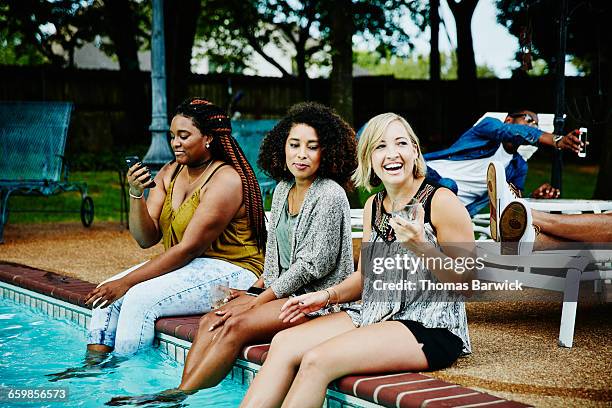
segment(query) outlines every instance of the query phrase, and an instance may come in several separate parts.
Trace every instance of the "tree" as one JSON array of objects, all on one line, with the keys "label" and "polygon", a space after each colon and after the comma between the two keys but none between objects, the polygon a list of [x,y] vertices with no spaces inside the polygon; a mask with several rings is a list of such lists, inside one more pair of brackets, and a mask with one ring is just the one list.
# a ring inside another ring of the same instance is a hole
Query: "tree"
[{"label": "tree", "polygon": [[188,96],[188,85],[191,74],[191,65],[192,51],[196,34],[198,21],[202,10],[202,0],[182,0],[179,7],[174,1],[164,1],[165,38],[167,91],[168,108],[171,113],[178,104]]},{"label": "tree", "polygon": [[456,26],[457,42],[458,77],[460,81],[475,81],[477,74],[473,46],[471,26],[472,17],[479,0],[448,0],[449,7],[454,17]]},{"label": "tree", "polygon": [[431,0],[429,10],[430,32],[430,66],[429,70],[430,74],[430,79],[433,81],[440,81],[440,65],[439,42],[439,34],[440,16],[439,14],[440,0]]},{"label": "tree", "polygon": [[134,0],[127,1],[117,0],[88,0],[84,1],[64,0],[6,0],[0,8],[0,31],[4,44],[11,46],[16,59],[33,57],[32,61],[46,63],[62,67],[74,67],[74,51],[87,42],[99,42],[101,50],[110,55],[116,55],[122,70],[132,71],[138,69],[137,51],[146,42],[149,14],[146,13],[146,8]]},{"label": "tree", "polygon": [[[376,52],[354,52],[354,63],[368,71],[372,75],[382,75],[393,76],[398,79],[429,79],[429,56],[418,55],[414,54],[409,57],[402,58],[388,54],[384,56],[382,56]],[[441,69],[441,79],[448,80],[457,79],[457,58],[455,53],[440,53]],[[494,77],[494,72],[492,68],[486,65],[476,67],[480,77]]]},{"label": "tree", "polygon": [[[591,97],[589,97],[590,112],[585,111],[580,113],[581,121],[593,129],[590,135],[603,135],[599,161],[600,167],[594,197],[608,199],[612,198],[612,123],[612,46],[612,30],[605,28],[612,17],[612,3],[608,0],[568,0],[568,19],[567,54],[580,63],[579,67],[592,78],[594,86]],[[551,17],[551,10],[557,10],[558,0],[498,0],[498,21],[509,29],[511,33],[518,37],[523,29],[530,30],[533,44],[533,56],[546,60],[550,72],[554,72],[556,61],[555,57],[558,45],[557,35],[550,35],[559,31],[557,19]],[[575,115],[579,112],[568,112]],[[586,100],[581,104],[586,106]]]},{"label": "tree", "polygon": [[352,51],[352,35],[354,31],[354,23],[351,12],[351,0],[338,0],[333,2],[334,4],[331,13],[332,19],[332,23],[330,28],[331,36],[332,69],[330,77],[331,87],[331,105],[349,123],[353,123],[353,83],[352,70],[353,66]]},{"label": "tree", "polygon": [[[5,0],[1,6],[2,14],[0,21],[0,32],[3,36],[3,42],[11,46],[16,59],[32,57],[34,61],[47,63],[58,66],[73,66],[73,57],[74,49],[85,42],[93,40],[95,34],[89,23],[93,23],[89,13],[84,12],[85,8],[73,1],[63,0],[52,2],[44,0]],[[57,53],[56,50],[62,50],[62,53]]]},{"label": "tree", "polygon": [[[352,35],[359,34],[378,48],[395,51],[411,46],[409,37],[401,28],[399,22],[411,3],[400,0],[377,0],[373,1],[353,0],[311,0],[293,1],[271,0],[207,0],[208,6],[215,4],[217,12],[201,20],[198,35],[208,49],[205,53],[217,68],[240,72],[247,67],[250,56],[256,53],[278,69],[283,77],[295,78],[302,83],[305,99],[310,99],[308,69],[315,66],[326,68],[332,65],[331,82],[332,106],[350,121],[352,114]],[[294,57],[291,73],[265,51],[270,44]]]},{"label": "tree", "polygon": [[234,12],[233,7],[228,6],[228,0],[203,0],[202,11],[197,26],[195,42],[198,50],[194,57],[198,59],[207,59],[209,72],[242,73],[248,66],[248,59],[254,52],[243,32],[243,27],[238,23],[238,19]]},{"label": "tree", "polygon": [[132,141],[144,141],[146,133],[148,105],[143,103],[145,96],[145,89],[139,76],[138,50],[146,41],[149,18],[144,7],[136,1],[112,0],[94,0],[80,1],[60,0],[56,1],[42,0],[7,0],[1,8],[0,29],[2,41],[6,45],[3,63],[34,64],[50,64],[55,66],[73,68],[75,50],[86,43],[96,42],[104,53],[117,57],[120,67],[124,109],[126,113],[122,128],[119,132],[129,134]]},{"label": "tree", "polygon": [[104,0],[104,2],[95,4],[96,8],[90,8],[89,12],[98,16],[100,35],[107,35],[111,42],[101,43],[101,50],[110,55],[116,55],[119,64],[121,81],[123,93],[123,108],[125,112],[124,129],[118,130],[131,135],[126,139],[130,142],[145,142],[148,138],[148,132],[150,105],[142,102],[146,100],[146,93],[140,75],[138,52],[150,34],[150,10],[144,9],[138,4],[133,1],[117,0]]},{"label": "tree", "polygon": [[[331,62],[331,39],[334,20],[332,13],[337,10],[335,1],[327,0],[306,0],[298,1],[264,0],[207,0],[204,9],[215,8],[215,13],[201,19],[198,31],[198,39],[209,48],[204,54],[216,60],[220,57],[232,59],[232,55],[239,55],[244,62],[253,52],[261,55],[264,59],[277,68],[283,77],[308,78],[308,67],[316,65],[329,66]],[[409,36],[399,26],[399,20],[408,10],[405,0],[380,0],[372,1],[348,0],[339,4],[349,7],[353,22],[346,22],[354,27],[352,35],[361,34],[382,49],[386,48],[395,51],[400,48],[411,45]],[[293,57],[294,68],[290,73],[265,51],[266,45],[274,45]],[[246,67],[235,64],[240,69]]]},{"label": "tree", "polygon": [[[206,0],[204,10],[215,10],[215,13],[205,13],[200,21],[198,32],[199,40],[208,48],[205,54],[210,55],[215,63],[229,56],[231,64],[215,64],[230,69],[234,66],[241,70],[248,65],[247,59],[256,52],[265,60],[278,69],[283,77],[307,78],[306,70],[311,56],[320,50],[321,46],[317,40],[311,37],[311,27],[316,24],[316,11],[317,1],[293,2],[282,1],[238,0]],[[289,72],[264,50],[268,44],[272,44],[289,54],[294,54],[296,73]],[[239,55],[239,59],[232,57]]]}]

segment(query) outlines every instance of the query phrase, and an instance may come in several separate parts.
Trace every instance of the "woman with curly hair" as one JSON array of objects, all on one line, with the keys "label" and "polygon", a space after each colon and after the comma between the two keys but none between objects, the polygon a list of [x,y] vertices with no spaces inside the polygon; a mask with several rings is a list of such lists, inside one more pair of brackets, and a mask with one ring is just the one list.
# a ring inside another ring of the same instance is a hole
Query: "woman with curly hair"
[{"label": "woman with curly hair", "polygon": [[[401,117],[391,112],[373,117],[365,127],[359,142],[358,154],[359,164],[353,178],[356,185],[371,191],[373,186],[383,185],[384,189],[366,200],[363,217],[363,240],[365,244],[357,271],[341,283],[313,292],[290,298],[281,309],[280,320],[289,324],[334,303],[363,300],[360,313],[343,310],[286,330],[275,336],[264,364],[252,384],[240,407],[322,407],[328,383],[343,376],[403,371],[435,370],[449,366],[462,354],[471,352],[464,304],[453,293],[405,288],[401,290],[381,290],[377,283],[397,283],[404,279],[414,283],[421,280],[437,282],[466,283],[470,274],[453,270],[451,260],[459,256],[471,255],[474,244],[470,218],[465,208],[451,191],[426,178],[426,168],[417,137],[408,123]],[[385,270],[382,275],[371,267],[376,260],[393,260],[398,256],[416,256],[444,262],[426,262],[431,269],[422,266],[408,271],[397,266],[398,271]],[[420,203],[417,219],[411,222],[391,212],[413,200]]]},{"label": "woman with curly hair", "polygon": [[291,323],[284,323],[278,319],[281,307],[289,297],[320,290],[338,283],[351,274],[353,270],[350,209],[344,188],[350,184],[350,177],[356,166],[356,145],[354,132],[349,125],[330,109],[317,103],[301,103],[290,108],[286,116],[271,130],[262,143],[259,159],[260,167],[279,182],[273,195],[263,276],[260,282],[265,290],[256,297],[242,292],[216,312],[207,314],[201,319],[198,332],[187,357],[179,390],[192,391],[215,386],[226,377],[239,353],[245,345],[270,341],[275,333],[308,320],[313,316],[305,316]]}]

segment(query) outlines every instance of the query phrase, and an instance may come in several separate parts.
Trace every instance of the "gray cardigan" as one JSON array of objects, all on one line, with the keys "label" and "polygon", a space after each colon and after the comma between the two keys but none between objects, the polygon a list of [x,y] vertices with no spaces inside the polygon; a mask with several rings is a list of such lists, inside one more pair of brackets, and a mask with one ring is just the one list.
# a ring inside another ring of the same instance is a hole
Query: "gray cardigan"
[{"label": "gray cardigan", "polygon": [[301,209],[296,221],[291,244],[291,266],[281,275],[276,237],[276,229],[285,202],[293,182],[280,182],[274,191],[269,225],[263,276],[265,287],[271,287],[277,298],[283,298],[293,294],[301,294],[325,289],[342,281],[353,272],[353,265],[350,208],[346,194],[342,187],[330,179],[316,178],[306,193]]}]

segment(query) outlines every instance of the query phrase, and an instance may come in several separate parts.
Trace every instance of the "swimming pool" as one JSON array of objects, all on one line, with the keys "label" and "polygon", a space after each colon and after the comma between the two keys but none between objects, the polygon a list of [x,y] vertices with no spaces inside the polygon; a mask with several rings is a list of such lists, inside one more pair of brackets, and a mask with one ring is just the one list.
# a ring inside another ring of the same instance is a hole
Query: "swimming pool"
[{"label": "swimming pool", "polygon": [[[84,377],[70,378],[51,383],[46,375],[82,365],[85,346],[85,330],[64,319],[52,320],[32,308],[0,298],[0,386],[5,387],[0,396],[0,407],[99,407],[112,398],[121,395],[139,395],[176,387],[180,379],[183,365],[163,357],[153,349],[116,364],[108,364],[88,369]],[[218,386],[188,397],[180,406],[189,407],[237,407],[246,393],[246,386],[227,379]],[[16,402],[16,394],[12,392],[13,400],[8,399],[7,393],[8,389],[44,389],[67,389],[67,399],[62,401],[31,400],[31,402]]]}]

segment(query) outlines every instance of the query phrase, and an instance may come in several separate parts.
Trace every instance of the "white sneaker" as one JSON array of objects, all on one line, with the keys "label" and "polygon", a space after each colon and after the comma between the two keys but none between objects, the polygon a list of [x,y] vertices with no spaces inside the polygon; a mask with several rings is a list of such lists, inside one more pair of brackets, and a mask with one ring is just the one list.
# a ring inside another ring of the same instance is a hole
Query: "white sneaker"
[{"label": "white sneaker", "polygon": [[502,243],[501,250],[504,255],[512,254],[513,255],[527,255],[533,251],[533,247],[536,237],[536,231],[532,223],[532,216],[531,209],[524,199],[518,198],[507,204],[501,214],[499,221],[500,239]]},{"label": "white sneaker", "polygon": [[487,190],[489,198],[490,216],[490,233],[493,240],[500,241],[500,235],[499,220],[502,212],[508,204],[519,196],[510,188],[506,181],[505,174],[505,168],[498,162],[490,162],[487,171]]}]

